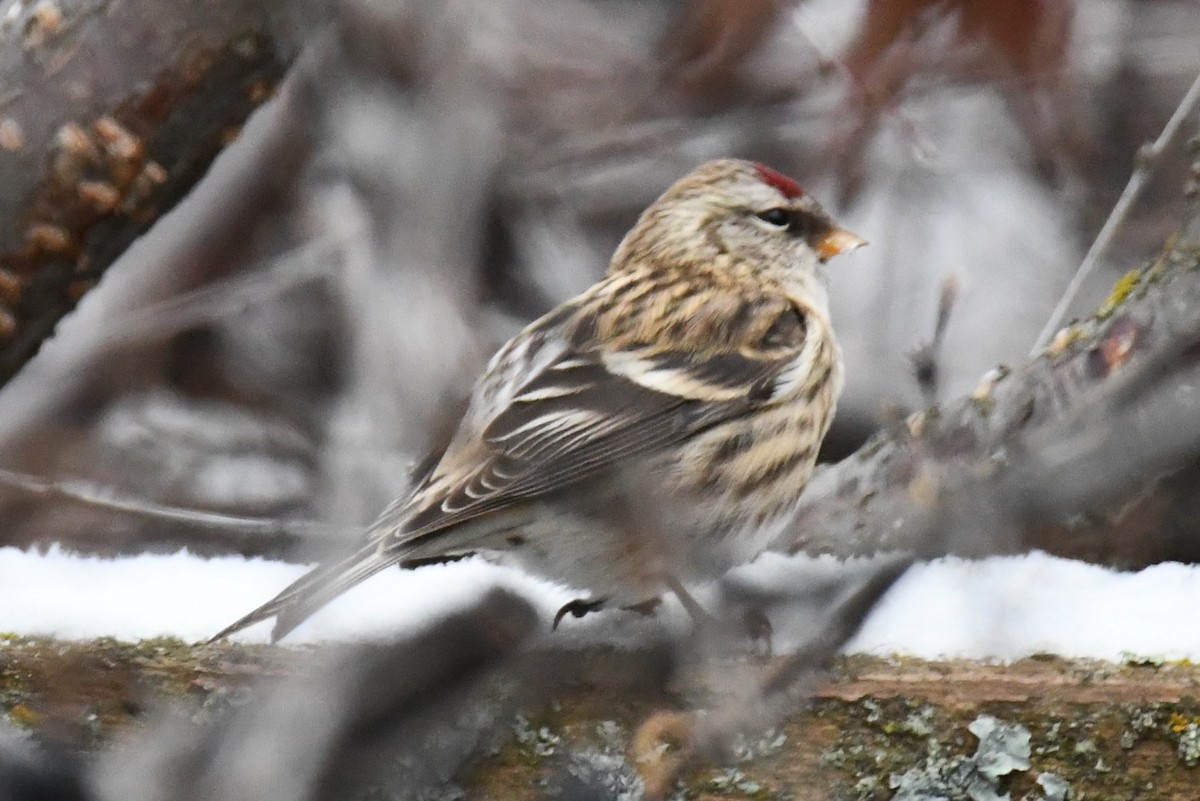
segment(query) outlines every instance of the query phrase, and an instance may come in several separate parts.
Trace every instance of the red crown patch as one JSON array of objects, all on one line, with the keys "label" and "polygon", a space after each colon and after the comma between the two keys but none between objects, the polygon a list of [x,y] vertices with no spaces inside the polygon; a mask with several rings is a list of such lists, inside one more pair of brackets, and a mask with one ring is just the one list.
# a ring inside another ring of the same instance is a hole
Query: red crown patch
[{"label": "red crown patch", "polygon": [[755,163],[755,168],[763,182],[776,189],[786,197],[792,199],[802,196],[805,192],[801,185],[794,180],[763,164]]}]

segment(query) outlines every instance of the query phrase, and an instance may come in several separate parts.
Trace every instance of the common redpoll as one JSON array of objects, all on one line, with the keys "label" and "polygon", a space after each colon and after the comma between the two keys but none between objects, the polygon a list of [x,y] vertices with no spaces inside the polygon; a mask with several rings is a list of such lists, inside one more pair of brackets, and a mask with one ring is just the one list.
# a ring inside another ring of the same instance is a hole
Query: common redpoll
[{"label": "common redpoll", "polygon": [[[333,598],[389,566],[471,553],[505,554],[540,575],[578,587],[613,605],[638,605],[689,580],[712,578],[758,554],[786,523],[810,474],[842,386],[842,363],[830,324],[821,263],[864,242],[838,226],[796,182],[762,165],[735,159],[705,163],[673,185],[644,212],[616,250],[606,278],[526,327],[496,353],[479,379],[455,435],[435,466],[370,528],[365,546],[344,560],[316,568],[213,639],[275,616],[274,639],[280,638]],[[671,524],[653,536],[612,513],[630,476],[651,477],[654,497],[670,509]]]}]

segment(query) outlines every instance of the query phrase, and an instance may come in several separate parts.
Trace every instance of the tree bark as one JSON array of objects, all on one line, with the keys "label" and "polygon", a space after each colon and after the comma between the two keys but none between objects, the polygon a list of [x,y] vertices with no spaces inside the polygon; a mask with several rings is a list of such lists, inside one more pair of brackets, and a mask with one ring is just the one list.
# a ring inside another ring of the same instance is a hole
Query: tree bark
[{"label": "tree bark", "polygon": [[212,159],[235,136],[248,115],[271,95],[297,49],[280,31],[280,12],[263,3],[216,0],[198,3],[164,3],[153,0],[74,0],[14,5],[18,12],[0,24],[0,385],[6,382],[35,354],[45,338],[131,242],[173,206],[205,172]]}]

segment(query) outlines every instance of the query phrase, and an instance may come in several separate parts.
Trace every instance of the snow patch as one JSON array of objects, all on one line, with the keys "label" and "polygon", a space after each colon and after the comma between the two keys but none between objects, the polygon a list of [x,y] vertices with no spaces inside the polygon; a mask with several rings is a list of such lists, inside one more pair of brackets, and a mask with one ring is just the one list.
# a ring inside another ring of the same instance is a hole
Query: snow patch
[{"label": "snow patch", "polygon": [[[1185,611],[1200,608],[1200,568],[1168,562],[1128,574],[1040,553],[974,561],[949,557],[913,567],[895,586],[845,650],[854,653],[1011,660],[1038,653],[1120,660],[1129,654],[1200,661],[1200,628],[1184,625]],[[168,635],[190,641],[201,641],[266,600],[303,573],[303,566],[235,557],[204,559],[186,552],[119,558],[84,557],[53,548],[44,553],[0,547],[0,632],[77,639],[110,636],[124,641]],[[548,621],[562,604],[582,594],[476,558],[412,571],[388,571],[347,593],[297,629],[287,642],[300,643],[362,639],[413,632],[430,620],[472,603],[493,586],[503,586],[528,598]],[[842,570],[862,572],[862,565],[821,558],[770,556],[738,572],[782,576],[792,569],[796,581],[821,585]],[[557,635],[571,642],[609,636],[614,629],[663,624],[619,612],[579,621],[567,617]],[[271,624],[262,623],[234,637],[243,642],[266,642]],[[682,613],[675,602],[667,603],[665,622],[671,626]]]}]

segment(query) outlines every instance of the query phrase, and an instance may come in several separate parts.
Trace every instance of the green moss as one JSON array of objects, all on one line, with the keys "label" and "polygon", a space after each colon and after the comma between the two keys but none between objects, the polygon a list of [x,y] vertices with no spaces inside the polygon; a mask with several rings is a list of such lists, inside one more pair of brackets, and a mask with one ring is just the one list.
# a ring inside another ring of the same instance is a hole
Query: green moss
[{"label": "green moss", "polygon": [[1117,280],[1110,294],[1098,309],[1095,316],[1100,320],[1106,319],[1112,315],[1130,295],[1140,282],[1142,278],[1142,269],[1134,269],[1127,272]]}]

